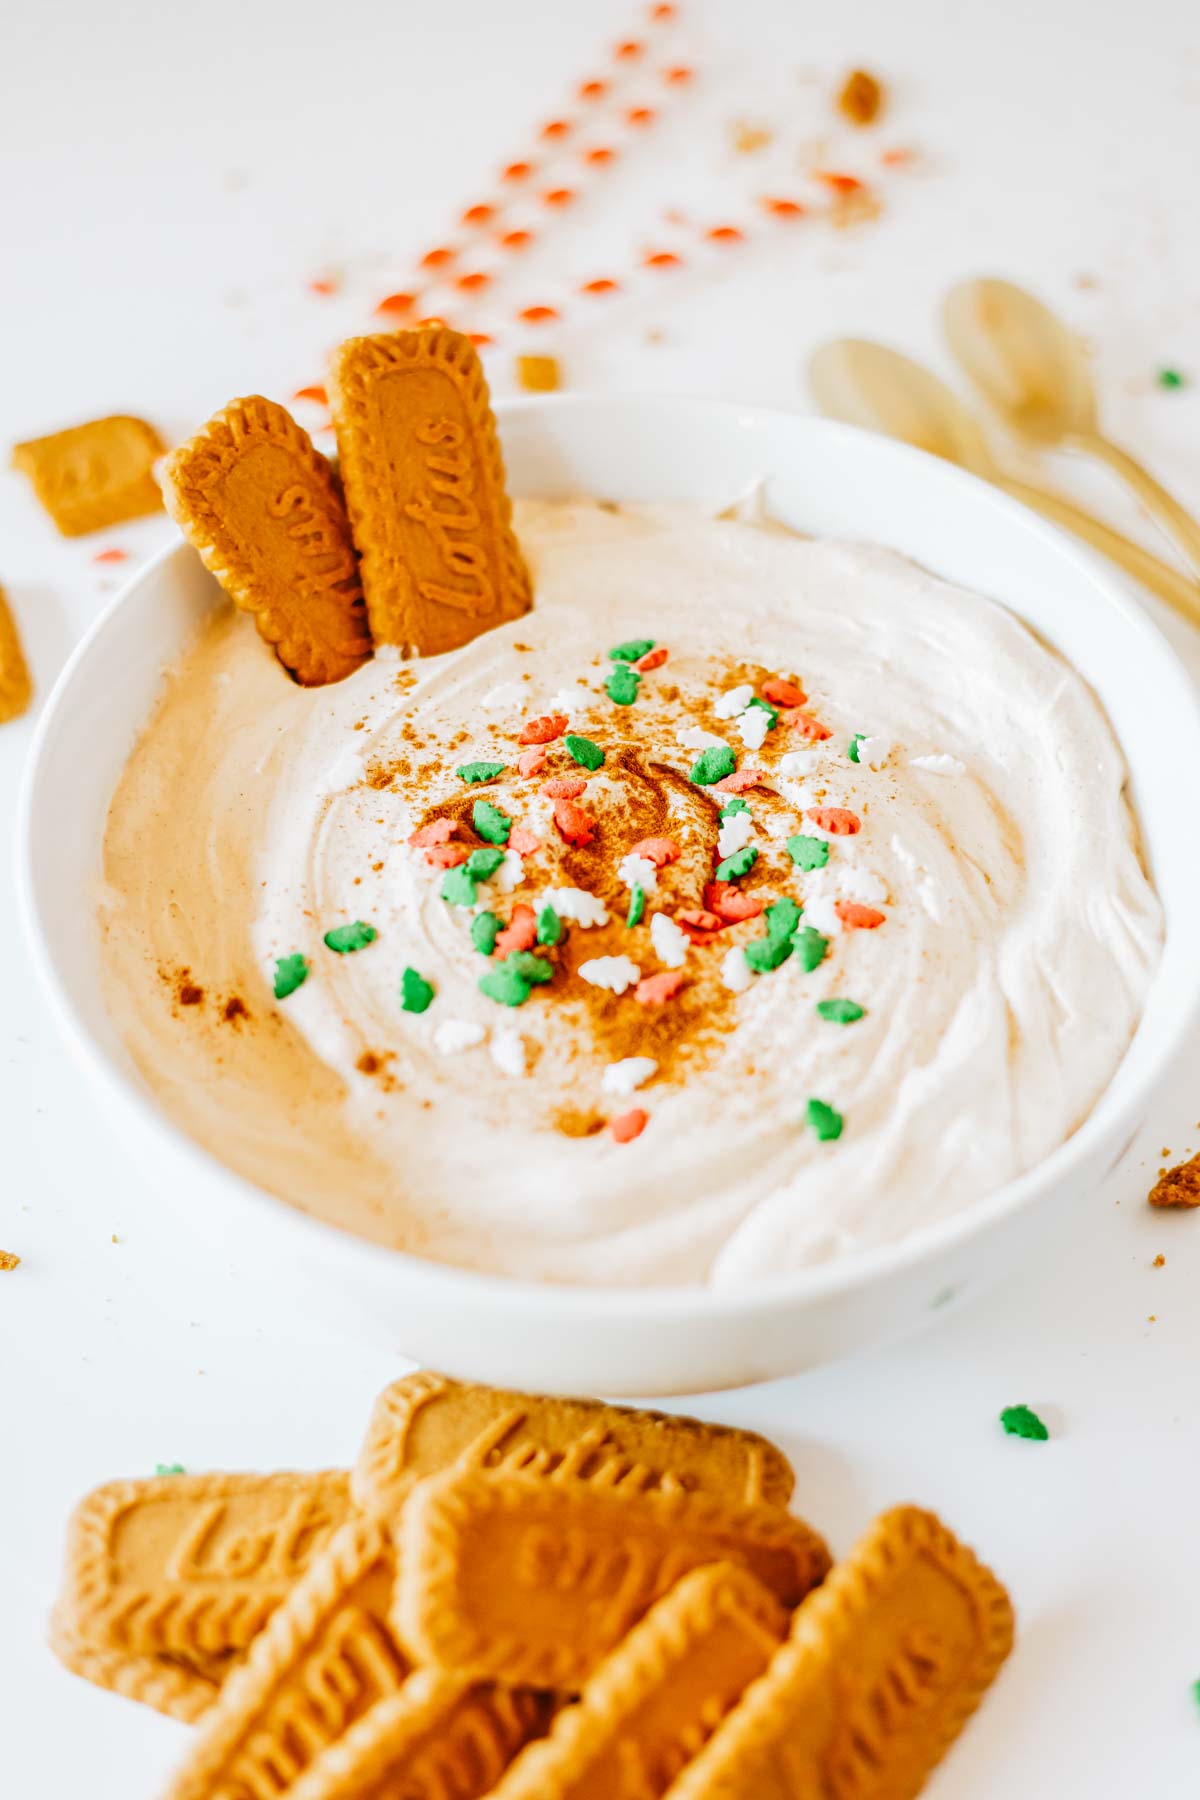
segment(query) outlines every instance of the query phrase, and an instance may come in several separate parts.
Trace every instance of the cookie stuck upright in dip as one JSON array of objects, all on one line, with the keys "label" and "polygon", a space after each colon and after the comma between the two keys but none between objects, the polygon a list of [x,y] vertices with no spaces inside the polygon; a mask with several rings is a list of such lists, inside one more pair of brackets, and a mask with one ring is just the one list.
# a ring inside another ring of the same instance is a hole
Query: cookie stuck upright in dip
[{"label": "cookie stuck upright in dip", "polygon": [[[519,501],[510,516],[493,426],[474,354],[442,329],[347,346],[336,401],[347,517],[362,580],[341,582],[338,603],[296,615],[318,642],[293,682],[243,612],[218,608],[177,668],[121,779],[108,818],[102,915],[109,1005],[133,1054],[167,1110],[221,1161],[293,1204],[367,1238],[468,1268],[573,1283],[734,1283],[781,1274],[901,1237],[972,1203],[1036,1164],[1077,1130],[1114,1074],[1136,1028],[1163,943],[1161,909],[1142,865],[1119,746],[1085,682],[1006,610],[869,544],[805,540],[769,524],[669,508]],[[436,538],[426,527],[432,474],[438,510],[465,522]]]}]

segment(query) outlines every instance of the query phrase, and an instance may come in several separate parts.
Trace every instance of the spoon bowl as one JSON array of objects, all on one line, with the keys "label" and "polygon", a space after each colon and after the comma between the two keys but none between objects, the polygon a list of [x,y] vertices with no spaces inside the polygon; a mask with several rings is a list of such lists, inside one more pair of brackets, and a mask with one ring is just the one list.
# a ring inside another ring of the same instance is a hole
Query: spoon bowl
[{"label": "spoon bowl", "polygon": [[1092,433],[1096,427],[1096,403],[1086,359],[1078,339],[1042,302],[1013,284],[993,277],[958,283],[945,298],[942,321],[950,348],[983,400],[1020,436],[1045,447],[1073,436]]}]

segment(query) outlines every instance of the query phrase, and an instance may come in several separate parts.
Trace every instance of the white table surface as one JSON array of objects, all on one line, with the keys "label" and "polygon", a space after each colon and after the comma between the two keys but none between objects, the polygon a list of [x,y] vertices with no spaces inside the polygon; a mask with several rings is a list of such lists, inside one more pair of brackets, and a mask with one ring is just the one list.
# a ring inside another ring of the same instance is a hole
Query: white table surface
[{"label": "white table surface", "polygon": [[[827,134],[826,162],[874,175],[880,147],[913,147],[914,167],[887,174],[885,215],[851,232],[816,217],[731,254],[727,272],[686,279],[549,339],[574,387],[690,391],[803,407],[802,358],[820,337],[847,331],[887,337],[944,368],[934,305],[949,280],[989,269],[1038,286],[1092,343],[1110,427],[1200,505],[1200,247],[1194,202],[1200,135],[1200,19],[1179,0],[1011,0],[1006,4],[842,0],[838,7],[694,0],[682,36],[701,78],[660,135],[599,187],[529,273],[529,292],[652,246],[667,207],[711,221],[764,188],[806,190],[798,162]],[[176,438],[232,394],[258,390],[286,399],[344,333],[369,326],[371,306],[547,115],[637,17],[619,3],[268,4],[67,3],[8,11],[0,69],[0,435],[7,442],[107,411],[143,412]],[[843,1550],[878,1508],[907,1497],[936,1507],[1009,1581],[1020,1613],[1020,1647],[996,1691],[928,1791],[939,1800],[1190,1795],[1200,1780],[1200,1536],[1197,1527],[1200,1217],[1151,1215],[1142,1199],[1165,1146],[1177,1157],[1200,1145],[1196,1057],[1161,1094],[1153,1122],[1092,1210],[1076,1248],[901,1347],[696,1408],[773,1433],[797,1463],[799,1504]],[[159,1791],[185,1729],[64,1675],[40,1643],[69,1505],[96,1481],[178,1460],[190,1468],[325,1465],[351,1457],[373,1393],[406,1365],[344,1336],[318,1336],[279,1294],[177,1238],[169,1207],[122,1150],[51,1028],[17,929],[7,848],[0,871],[0,1243],[24,1259],[0,1284],[0,1788],[20,1800],[133,1800]],[[91,560],[110,544],[142,557],[169,536],[161,518],[74,543],[58,540],[19,477],[0,474],[0,576],[22,621],[41,695],[121,574]],[[895,89],[887,125],[858,139],[830,119],[831,81],[856,60],[880,71]],[[6,845],[33,719],[0,730],[0,840]],[[1045,1446],[1004,1437],[996,1413],[1021,1399],[1039,1408],[1054,1430]],[[1145,529],[1104,478],[1051,470],[1134,530]],[[738,119],[775,131],[758,165],[728,149]],[[1164,362],[1191,371],[1192,388],[1165,394],[1152,380]],[[345,282],[336,298],[313,297],[305,283],[334,269]],[[1198,671],[1200,641],[1170,620],[1165,627]],[[508,354],[496,353],[495,387],[512,386]]]}]

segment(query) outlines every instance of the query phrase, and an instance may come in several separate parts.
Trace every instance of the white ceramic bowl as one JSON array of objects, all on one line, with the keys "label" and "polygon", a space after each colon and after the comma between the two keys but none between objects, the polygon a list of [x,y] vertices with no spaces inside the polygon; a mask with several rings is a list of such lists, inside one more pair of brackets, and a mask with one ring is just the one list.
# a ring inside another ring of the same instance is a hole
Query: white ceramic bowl
[{"label": "white ceramic bowl", "polygon": [[1142,1123],[1150,1094],[1200,1011],[1200,932],[1193,923],[1200,862],[1190,824],[1200,749],[1200,709],[1190,683],[1157,631],[1084,550],[993,489],[926,455],[847,427],[779,413],[701,401],[564,396],[503,406],[499,419],[513,492],[522,495],[727,503],[763,478],[768,512],[798,530],[890,544],[945,577],[1004,602],[1070,659],[1096,689],[1123,744],[1152,871],[1167,912],[1166,950],[1141,1026],[1109,1089],[1077,1134],[1036,1169],[953,1218],[894,1245],[744,1290],[567,1288],[479,1276],[380,1248],[312,1220],[236,1176],[187,1138],[162,1112],[121,1044],[100,998],[97,939],[87,898],[98,874],[105,815],[117,777],[158,690],[163,667],[183,649],[220,592],[188,547],[170,548],[135,577],[76,651],[47,707],[33,753],[20,825],[21,879],[32,952],[71,1044],[101,1084],[139,1162],[192,1227],[237,1250],[237,1262],[291,1288],[299,1309],[331,1311],[417,1359],[461,1375],[544,1390],[663,1395],[737,1386],[788,1373],[902,1332],[1020,1262],[1093,1193]]}]

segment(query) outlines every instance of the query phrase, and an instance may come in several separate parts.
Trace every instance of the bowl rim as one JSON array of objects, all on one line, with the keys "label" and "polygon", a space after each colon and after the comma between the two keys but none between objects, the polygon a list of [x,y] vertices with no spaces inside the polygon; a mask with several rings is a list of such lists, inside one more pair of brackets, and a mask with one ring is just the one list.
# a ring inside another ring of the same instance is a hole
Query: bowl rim
[{"label": "bowl rim", "polygon": [[[960,1248],[1062,1181],[1110,1138],[1121,1139],[1114,1166],[1137,1133],[1148,1097],[1200,1018],[1200,986],[1173,1022],[1159,1021],[1157,1041],[1142,1053],[1142,1070],[1113,1107],[1110,1094],[1135,1039],[1085,1118],[1068,1138],[1022,1174],[960,1210],[883,1245],[845,1252],[825,1262],[743,1283],[604,1285],[533,1280],[460,1267],[355,1235],[311,1214],[240,1175],[178,1125],[133,1069],[120,1067],[78,1013],[41,925],[35,881],[35,813],[42,762],[74,684],[114,619],[146,582],[170,562],[196,556],[188,542],[177,536],[133,571],[75,646],[59,674],[37,722],[22,778],[16,816],[16,882],[18,910],[34,966],[59,1028],[78,1063],[137,1118],[138,1127],[206,1180],[223,1188],[222,1204],[249,1203],[262,1225],[290,1236],[293,1256],[318,1252],[329,1275],[405,1284],[418,1280],[430,1290],[537,1312],[543,1321],[568,1320],[584,1308],[596,1318],[681,1321],[750,1316],[861,1291]],[[1092,552],[1000,490],[922,450],[844,423],[772,407],[688,394],[575,392],[515,397],[494,404],[502,435],[506,419],[535,411],[627,413],[646,406],[666,416],[701,412],[751,424],[776,425],[784,420],[809,432],[860,443],[986,497],[998,513],[1076,563],[1097,590],[1097,598],[1140,635],[1167,685],[1166,702],[1179,701],[1192,713],[1200,743],[1200,698],[1169,640],[1137,601],[1122,590]]]}]

